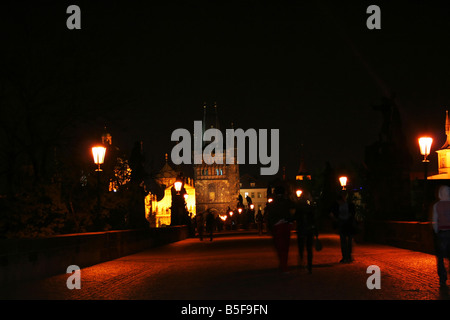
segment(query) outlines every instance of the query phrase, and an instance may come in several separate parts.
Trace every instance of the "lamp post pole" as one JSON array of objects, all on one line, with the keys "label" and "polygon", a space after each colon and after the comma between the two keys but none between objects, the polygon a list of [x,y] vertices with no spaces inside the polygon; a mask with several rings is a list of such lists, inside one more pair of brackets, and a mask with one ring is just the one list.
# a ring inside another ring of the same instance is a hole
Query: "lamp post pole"
[{"label": "lamp post pole", "polygon": [[171,225],[180,225],[183,219],[182,219],[185,212],[185,202],[184,191],[183,187],[184,183],[182,177],[178,176],[173,186],[172,190],[171,219]]},{"label": "lamp post pole", "polygon": [[422,161],[424,165],[424,180],[428,180],[428,167],[429,161],[427,158],[430,153],[433,140],[431,137],[422,137],[420,138],[419,139],[419,143],[420,151],[424,158]]},{"label": "lamp post pole", "polygon": [[419,143],[420,151],[424,158],[423,158],[422,162],[424,166],[424,185],[423,210],[425,217],[428,205],[428,198],[427,194],[428,192],[427,187],[428,181],[427,183],[428,177],[428,167],[429,161],[427,158],[430,153],[433,140],[431,137],[423,137],[419,138]]},{"label": "lamp post pole", "polygon": [[97,174],[97,213],[100,213],[101,202],[100,193],[101,189],[100,188],[100,172],[102,171],[101,166],[104,162],[106,150],[107,149],[103,146],[97,146],[92,148],[92,152],[94,160],[94,162],[97,166],[97,170],[96,168]]},{"label": "lamp post pole", "polygon": [[342,188],[342,190],[346,190],[347,183],[348,179],[346,176],[342,176],[340,177],[339,178],[340,184]]}]

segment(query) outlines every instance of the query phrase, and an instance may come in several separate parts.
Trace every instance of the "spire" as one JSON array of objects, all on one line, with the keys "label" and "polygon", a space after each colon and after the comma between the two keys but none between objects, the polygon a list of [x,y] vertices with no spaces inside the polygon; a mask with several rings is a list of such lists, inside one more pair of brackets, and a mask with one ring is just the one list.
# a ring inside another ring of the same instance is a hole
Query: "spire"
[{"label": "spire", "polygon": [[448,110],[446,110],[446,124],[445,128],[447,137],[447,141],[449,140],[450,136],[450,123],[449,119]]},{"label": "spire", "polygon": [[203,104],[203,115],[202,130],[202,136],[205,131],[206,119],[206,112],[207,106],[205,101]]},{"label": "spire", "polygon": [[300,161],[298,171],[296,176],[296,180],[311,180],[311,176],[308,172],[306,168],[304,156],[304,147],[303,142],[300,146]]},{"label": "spire", "polygon": [[446,136],[447,136],[445,144],[441,147],[441,149],[445,149],[450,147],[450,121],[449,117],[448,110],[446,110],[446,115],[445,130]]},{"label": "spire", "polygon": [[215,128],[220,129],[218,119],[217,104],[217,102],[214,102],[214,106],[215,118]]},{"label": "spire", "polygon": [[105,123],[104,129],[104,133],[102,135],[102,144],[106,145],[112,145],[112,137],[110,133],[109,133],[107,129],[106,125]]}]

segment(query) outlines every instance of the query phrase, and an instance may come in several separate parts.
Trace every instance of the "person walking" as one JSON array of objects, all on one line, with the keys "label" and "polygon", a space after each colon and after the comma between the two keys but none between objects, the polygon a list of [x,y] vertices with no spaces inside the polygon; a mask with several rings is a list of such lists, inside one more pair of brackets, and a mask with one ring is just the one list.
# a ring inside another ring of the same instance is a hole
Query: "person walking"
[{"label": "person walking", "polygon": [[208,208],[208,212],[206,218],[206,230],[210,237],[210,241],[214,240],[213,239],[213,234],[215,227],[215,218],[213,213]]},{"label": "person walking", "polygon": [[293,202],[285,198],[285,191],[284,187],[279,186],[274,189],[275,195],[273,201],[267,204],[268,220],[268,227],[272,235],[279,262],[279,269],[284,273],[288,273],[288,258],[290,239],[290,232],[291,234],[293,216],[295,209]]},{"label": "person walking", "polygon": [[338,197],[337,201],[332,209],[331,217],[336,223],[338,230],[340,238],[341,249],[342,255],[341,263],[348,263],[352,262],[352,248],[353,236],[355,232],[354,224],[356,211],[355,206],[351,201],[348,201],[348,196],[347,192],[342,192]]},{"label": "person walking", "polygon": [[438,191],[439,201],[433,205],[432,220],[432,224],[436,237],[437,271],[441,288],[446,288],[447,274],[444,259],[450,259],[450,187],[446,186],[441,186]]},{"label": "person walking", "polygon": [[262,235],[263,223],[263,216],[261,210],[262,209],[259,209],[256,215],[255,220],[257,225],[259,237],[260,236]]},{"label": "person walking", "polygon": [[296,204],[295,218],[296,222],[297,240],[298,250],[299,254],[300,266],[303,266],[303,260],[305,248],[307,255],[307,261],[306,266],[309,273],[312,273],[313,249],[314,237],[318,238],[318,231],[315,222],[314,209],[311,203],[311,199],[309,193],[303,192]]},{"label": "person walking", "polygon": [[200,241],[204,240],[203,239],[204,224],[203,213],[200,213],[196,215],[196,219],[197,233],[198,231]]}]

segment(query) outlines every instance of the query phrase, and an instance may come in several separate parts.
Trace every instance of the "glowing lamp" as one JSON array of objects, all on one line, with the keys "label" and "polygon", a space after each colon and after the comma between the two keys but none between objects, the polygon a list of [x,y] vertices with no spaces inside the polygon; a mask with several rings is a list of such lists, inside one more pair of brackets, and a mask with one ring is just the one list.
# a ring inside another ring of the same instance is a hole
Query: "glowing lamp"
[{"label": "glowing lamp", "polygon": [[254,208],[254,204],[250,204],[250,209],[253,210]]},{"label": "glowing lamp", "polygon": [[238,213],[240,214],[242,212],[242,208],[238,208]]},{"label": "glowing lamp", "polygon": [[273,200],[273,198],[268,198],[268,203],[271,203]]},{"label": "glowing lamp", "polygon": [[299,199],[300,198],[303,192],[303,191],[299,189],[300,190],[296,190],[296,195]]},{"label": "glowing lamp", "polygon": [[431,137],[422,137],[417,141],[419,142],[420,150],[421,153],[424,157],[423,162],[429,162],[429,160],[427,160],[427,157],[430,153],[431,147],[433,140]]},{"label": "glowing lamp", "polygon": [[181,190],[183,182],[180,180],[176,180],[174,183],[174,187],[176,192],[179,193]]},{"label": "glowing lamp", "polygon": [[221,215],[219,216],[222,221],[225,221],[227,218],[227,216],[225,215]]},{"label": "glowing lamp", "polygon": [[102,171],[100,167],[100,165],[104,163],[106,148],[102,146],[97,146],[92,148],[92,152],[94,160],[94,163],[99,166],[98,167],[96,170],[97,171]]},{"label": "glowing lamp", "polygon": [[343,189],[344,190],[345,190],[347,183],[348,178],[345,176],[341,176],[339,179],[341,186]]}]

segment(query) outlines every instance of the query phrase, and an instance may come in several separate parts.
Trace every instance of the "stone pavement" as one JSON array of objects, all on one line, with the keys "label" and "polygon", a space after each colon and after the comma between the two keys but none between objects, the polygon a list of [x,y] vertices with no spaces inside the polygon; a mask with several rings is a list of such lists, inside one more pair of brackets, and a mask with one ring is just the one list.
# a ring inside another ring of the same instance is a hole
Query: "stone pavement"
[{"label": "stone pavement", "polygon": [[[271,239],[268,235],[259,235],[251,233],[220,234],[212,240],[192,238],[81,269],[81,289],[68,290],[66,283],[69,275],[65,273],[37,281],[0,289],[0,299],[5,300],[179,300],[185,301],[237,300],[258,302],[272,300],[448,300],[448,294],[439,288],[436,270],[436,261],[433,255],[376,244],[358,243],[354,245],[353,262],[349,264],[339,264],[341,258],[338,235],[332,234],[324,234],[320,236],[323,244],[323,250],[314,254],[312,275],[298,265],[298,256],[295,232],[292,236],[289,258],[290,271],[287,275],[278,271],[278,265]],[[368,289],[366,282],[371,275],[367,273],[367,268],[373,264],[380,268],[381,289]]]},{"label": "stone pavement", "polygon": [[[0,289],[0,298],[4,300],[28,299],[35,300],[191,300],[251,300],[255,302],[265,300],[448,300],[448,292],[440,290],[436,270],[436,260],[433,255],[376,244],[354,244],[353,262],[349,264],[338,263],[341,257],[338,236],[334,234],[325,234],[320,236],[323,244],[323,250],[314,254],[312,275],[298,265],[298,256],[295,232],[292,236],[289,258],[290,272],[286,275],[277,270],[277,261],[270,236],[265,235],[259,236],[253,233],[218,234],[212,241],[193,238],[81,269],[81,289],[68,290],[66,283],[69,275],[65,273],[37,281]],[[366,283],[371,274],[367,274],[367,268],[373,264],[380,268],[381,289],[369,289]]]},{"label": "stone pavement", "polygon": [[[48,315],[60,315],[47,310],[54,310],[52,302],[77,315],[90,315],[104,318],[108,316],[129,316],[130,310],[142,314],[151,310],[163,310],[170,319],[192,317],[182,313],[187,308],[208,306],[217,308],[213,318],[236,318],[237,314],[226,314],[226,308],[244,308],[240,315],[256,316],[257,309],[253,309],[254,314],[244,313],[251,306],[269,306],[269,311],[261,317],[278,319],[305,310],[316,310],[322,315],[336,316],[341,308],[354,308],[363,303],[364,314],[384,316],[395,311],[414,316],[420,311],[447,309],[448,292],[440,290],[436,270],[436,261],[433,255],[376,244],[358,243],[354,245],[354,261],[348,265],[339,263],[341,256],[338,236],[334,234],[324,234],[320,236],[323,243],[323,250],[314,254],[312,275],[298,265],[296,234],[292,234],[289,258],[290,272],[286,274],[280,272],[271,239],[268,235],[259,236],[253,232],[216,235],[213,241],[192,238],[81,269],[81,289],[68,289],[66,283],[70,275],[64,273],[44,279],[0,289],[1,307],[5,310],[20,310],[21,314],[28,313],[33,317],[38,309]],[[369,289],[366,283],[371,274],[367,274],[367,268],[373,264],[380,268],[381,289]],[[403,302],[399,306],[390,303],[386,306],[386,301]],[[373,302],[383,300],[383,305]],[[440,304],[429,305],[430,301]],[[202,317],[211,317],[203,313]]]}]

